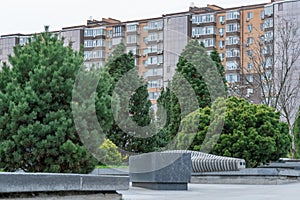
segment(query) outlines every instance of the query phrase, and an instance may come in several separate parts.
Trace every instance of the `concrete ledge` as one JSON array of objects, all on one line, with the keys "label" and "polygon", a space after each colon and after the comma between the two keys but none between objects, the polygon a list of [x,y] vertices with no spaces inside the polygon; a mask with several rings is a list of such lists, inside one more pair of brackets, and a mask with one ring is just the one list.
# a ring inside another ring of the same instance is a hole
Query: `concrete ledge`
[{"label": "concrete ledge", "polygon": [[53,192],[51,193],[8,193],[0,194],[0,199],[3,200],[19,199],[22,200],[74,200],[121,200],[122,198],[122,194],[118,194],[117,192],[111,192],[107,193],[101,192],[89,192],[91,193],[85,192]]},{"label": "concrete ledge", "polygon": [[125,176],[129,176],[129,169],[127,168],[105,168],[103,169],[98,168],[94,169],[91,173],[91,174],[98,175],[110,175]]},{"label": "concrete ledge", "polygon": [[0,173],[0,194],[5,193],[15,193],[38,192],[56,192],[60,191],[63,192],[74,191],[72,192],[81,191],[107,192],[111,191],[115,192],[117,190],[129,190],[129,177],[123,176],[101,176],[86,174],[62,174],[40,173]]},{"label": "concrete ledge", "polygon": [[291,183],[300,182],[300,172],[296,170],[285,169],[271,168],[257,168],[249,169],[244,169],[239,171],[223,172],[216,172],[194,173],[192,174],[191,183],[206,184],[242,184],[263,185],[274,185]]},{"label": "concrete ledge", "polygon": [[201,176],[203,177],[197,176],[192,176],[191,181],[191,183],[198,184],[237,184],[258,185],[277,185],[295,183],[299,182],[299,179],[294,177],[287,177],[267,176]]},{"label": "concrete ledge", "polygon": [[133,185],[131,186],[136,187],[140,187],[148,189],[157,190],[188,190],[188,184],[186,183],[143,183],[145,182],[141,183],[135,182],[131,184]]}]

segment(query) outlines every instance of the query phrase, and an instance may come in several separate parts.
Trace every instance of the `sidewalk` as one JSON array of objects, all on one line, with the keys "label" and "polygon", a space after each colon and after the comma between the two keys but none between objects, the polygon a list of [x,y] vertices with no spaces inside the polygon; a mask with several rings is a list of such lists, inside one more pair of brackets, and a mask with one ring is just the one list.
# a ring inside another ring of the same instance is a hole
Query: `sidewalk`
[{"label": "sidewalk", "polygon": [[143,188],[132,187],[127,191],[119,191],[119,193],[123,194],[123,199],[126,200],[199,200],[263,200],[280,200],[284,199],[289,200],[299,200],[300,196],[300,182],[295,184],[279,185],[223,185],[217,184],[213,185],[205,184],[189,184],[189,191],[159,191],[143,189]]}]

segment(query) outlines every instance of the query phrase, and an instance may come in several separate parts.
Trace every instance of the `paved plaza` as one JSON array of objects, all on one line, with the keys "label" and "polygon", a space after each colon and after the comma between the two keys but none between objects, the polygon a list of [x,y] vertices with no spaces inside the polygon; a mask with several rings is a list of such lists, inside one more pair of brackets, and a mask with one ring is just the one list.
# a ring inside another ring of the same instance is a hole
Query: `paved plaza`
[{"label": "paved plaza", "polygon": [[225,185],[217,184],[213,185],[207,184],[189,184],[189,191],[159,191],[143,189],[143,188],[132,187],[127,191],[118,191],[123,194],[123,199],[126,200],[199,200],[264,200],[300,200],[300,182],[295,184],[277,185]]}]

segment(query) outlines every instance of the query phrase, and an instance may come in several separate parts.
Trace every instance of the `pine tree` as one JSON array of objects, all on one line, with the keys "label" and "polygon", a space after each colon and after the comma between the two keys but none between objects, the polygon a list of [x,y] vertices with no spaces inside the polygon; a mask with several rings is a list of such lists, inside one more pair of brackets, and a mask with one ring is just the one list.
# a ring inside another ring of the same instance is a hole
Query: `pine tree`
[{"label": "pine tree", "polygon": [[[224,76],[224,69],[221,68],[221,62],[217,52],[213,51],[211,56],[209,56],[203,44],[199,44],[198,40],[191,40],[180,55],[175,74],[172,80],[169,84],[169,89],[162,92],[159,101],[166,110],[169,115],[168,122],[163,131],[168,132],[169,138],[173,138],[178,133],[181,120],[190,113],[195,110],[195,100],[191,97],[195,96],[198,109],[199,108],[203,108],[210,105],[217,97],[226,95],[224,84],[226,82]],[[185,103],[185,107],[180,106],[180,97]],[[192,88],[192,92],[186,87],[187,83]],[[220,79],[220,84],[219,82],[215,79]],[[176,91],[176,94],[173,92]]]},{"label": "pine tree", "polygon": [[[141,132],[141,130],[134,128],[136,125],[142,127],[148,126],[151,121],[151,103],[148,99],[148,93],[146,84],[138,75],[138,70],[134,63],[134,56],[130,51],[128,54],[124,53],[124,44],[120,43],[109,58],[105,68],[112,80],[111,85],[110,94],[114,97],[112,101],[114,105],[110,108],[115,119],[111,127],[106,132],[106,136],[121,149],[126,151],[139,153],[152,151],[159,147],[159,136],[155,135],[152,136],[153,130],[151,125],[146,132]],[[120,107],[124,108],[128,105],[129,109],[121,112],[117,112]],[[132,87],[138,85],[139,87],[132,91]],[[125,127],[126,130],[121,129]]]},{"label": "pine tree", "polygon": [[57,36],[52,36],[48,31],[36,36],[26,45],[14,47],[14,56],[9,57],[12,68],[4,67],[0,74],[1,77],[8,77],[0,80],[0,105],[1,109],[0,124],[0,165],[6,171],[14,171],[19,168],[29,172],[62,172],[85,173],[89,172],[94,168],[96,161],[83,145],[76,131],[72,117],[71,103],[72,99],[72,91],[77,71],[82,64],[83,58],[82,52],[76,53],[69,47],[64,47],[63,41],[58,40]]},{"label": "pine tree", "polygon": [[211,59],[213,60],[219,72],[225,87],[226,92],[228,88],[227,87],[227,82],[225,76],[225,69],[223,65],[222,66],[222,62],[218,52],[215,47],[214,49],[210,54]]},{"label": "pine tree", "polygon": [[300,110],[298,110],[297,118],[296,119],[294,125],[293,134],[294,132],[295,142],[295,148],[296,146],[295,153],[295,158],[300,158],[300,114],[299,116]]}]

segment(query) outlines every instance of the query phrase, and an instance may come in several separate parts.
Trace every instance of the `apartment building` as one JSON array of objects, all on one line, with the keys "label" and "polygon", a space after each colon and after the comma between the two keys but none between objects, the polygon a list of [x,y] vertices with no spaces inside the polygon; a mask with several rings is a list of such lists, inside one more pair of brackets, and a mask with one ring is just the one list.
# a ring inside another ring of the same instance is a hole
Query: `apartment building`
[{"label": "apartment building", "polygon": [[180,54],[190,39],[195,39],[203,43],[209,54],[214,48],[218,51],[224,67],[226,79],[228,83],[230,95],[240,96],[246,98],[255,103],[261,103],[261,95],[260,88],[255,83],[254,79],[257,75],[253,66],[252,59],[252,55],[257,42],[265,35],[265,18],[264,9],[266,4],[252,5],[225,9],[215,5],[207,5],[207,7],[191,7],[186,12],[163,15],[164,23],[164,68],[163,72],[164,80],[164,87],[171,80],[175,73],[178,60]]},{"label": "apartment building", "polygon": [[[13,55],[13,48],[17,45],[24,45],[28,43],[29,39],[33,39],[33,34],[11,34],[9,35],[4,35],[0,36],[0,65],[1,67],[4,62],[8,64],[10,64],[8,60],[9,55]],[[83,27],[81,26],[77,26],[79,27],[74,27],[64,28],[60,31],[51,32],[54,34],[57,34],[59,38],[65,38],[64,42],[64,46],[71,45],[74,50],[79,51],[83,42]]]},{"label": "apartment building", "polygon": [[0,65],[2,66],[3,62],[8,63],[8,56],[13,54],[13,47],[19,44],[19,37],[23,36],[20,34],[16,34],[14,35],[5,35],[0,37]]},{"label": "apartment building", "polygon": [[162,17],[159,18],[155,18],[132,21],[122,22],[118,20],[109,18],[107,19],[103,18],[101,21],[93,20],[88,20],[87,24],[84,28],[84,53],[85,65],[88,67],[94,66],[103,67],[109,56],[118,44],[122,42],[125,44],[127,53],[132,52],[135,57],[135,65],[138,66],[140,76],[144,78],[148,83],[149,97],[153,104],[156,104],[156,101],[160,93],[160,90],[163,85],[163,48],[164,50],[163,33],[164,27]]},{"label": "apartment building", "polygon": [[[126,52],[132,52],[135,57],[135,63],[139,69],[139,75],[148,82],[149,97],[153,104],[156,104],[161,88],[166,86],[175,74],[177,62],[180,54],[190,39],[196,39],[204,44],[208,53],[214,49],[218,51],[224,67],[230,95],[243,97],[254,103],[260,103],[266,98],[262,94],[264,88],[256,81],[262,78],[258,71],[263,65],[265,72],[272,74],[274,67],[274,39],[276,22],[274,16],[284,14],[285,5],[289,5],[294,2],[291,15],[296,16],[298,12],[298,1],[273,1],[268,3],[230,8],[224,8],[214,5],[209,5],[202,7],[191,6],[186,12],[165,14],[160,17],[122,22],[118,20],[110,18],[99,20],[88,20],[86,25],[64,28],[60,31],[53,32],[65,38],[65,45],[72,43],[72,47],[77,51],[82,44],[84,48],[84,62],[87,68],[93,66],[102,67],[111,53],[117,45],[123,42],[126,47]],[[12,53],[13,46],[26,43],[30,35],[16,35],[0,36],[0,61],[7,61],[7,55]]]},{"label": "apartment building", "polygon": [[[278,107],[282,115],[282,119],[289,122],[289,125],[293,125],[296,118],[300,103],[300,32],[300,0],[288,0],[284,1],[277,1],[265,8],[272,12],[274,25],[272,30],[273,44],[273,62],[274,60],[273,76],[275,83],[275,94],[279,96],[279,103]],[[284,80],[288,81],[283,85]]]}]

